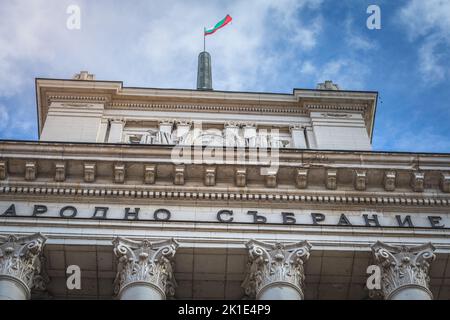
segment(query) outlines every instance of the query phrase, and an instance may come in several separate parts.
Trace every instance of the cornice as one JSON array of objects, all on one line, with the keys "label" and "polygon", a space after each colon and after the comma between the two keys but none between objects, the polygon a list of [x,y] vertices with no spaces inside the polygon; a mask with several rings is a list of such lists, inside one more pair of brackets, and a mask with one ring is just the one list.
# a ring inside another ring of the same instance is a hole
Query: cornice
[{"label": "cornice", "polygon": [[112,109],[126,109],[141,110],[164,111],[171,111],[175,112],[179,111],[196,112],[220,112],[227,111],[231,112],[254,113],[271,113],[278,114],[276,113],[287,114],[307,114],[307,111],[298,107],[288,106],[261,105],[239,104],[232,104],[228,105],[224,104],[219,104],[215,105],[211,104],[175,104],[153,103],[122,102],[116,102],[114,101],[107,105],[107,108]]},{"label": "cornice", "polygon": [[322,90],[300,89],[294,89],[294,95],[300,99],[321,98],[341,98],[356,100],[374,100],[378,93],[374,91],[358,91],[336,90]]},{"label": "cornice", "polygon": [[104,103],[109,100],[108,97],[104,96],[94,95],[50,95],[48,96],[47,97],[47,104],[50,105],[52,101],[53,102],[73,102],[80,103],[78,102],[87,103],[89,102],[94,103]]},{"label": "cornice", "polygon": [[[140,158],[163,157],[170,157],[174,145],[147,145],[100,143],[69,142],[26,141],[18,140],[0,140],[0,158],[9,157],[34,157],[42,159],[63,158],[71,159],[71,155],[77,158],[95,156],[102,159],[116,160],[121,159],[136,160]],[[330,165],[340,163],[357,164],[371,169],[376,163],[404,168],[419,169],[428,167],[440,170],[450,169],[450,153],[391,152],[375,151],[331,150],[297,149],[283,148],[278,150],[280,161],[297,161],[302,165],[317,163]],[[247,155],[253,148],[235,148],[235,151],[239,149]]]},{"label": "cornice", "polygon": [[338,111],[355,111],[364,112],[368,109],[368,105],[366,104],[329,104],[325,103],[319,104],[315,104],[305,103],[304,108],[309,111],[313,110],[317,110]]},{"label": "cornice", "polygon": [[413,154],[337,151],[280,150],[278,167],[267,171],[265,176],[260,169],[268,166],[255,163],[186,163],[174,164],[171,158],[172,146],[143,147],[131,145],[81,144],[29,142],[1,142],[0,147],[0,192],[8,194],[133,197],[138,198],[217,199],[247,201],[293,201],[330,204],[334,203],[406,206],[410,205],[425,206],[448,206],[450,198],[450,154]]}]

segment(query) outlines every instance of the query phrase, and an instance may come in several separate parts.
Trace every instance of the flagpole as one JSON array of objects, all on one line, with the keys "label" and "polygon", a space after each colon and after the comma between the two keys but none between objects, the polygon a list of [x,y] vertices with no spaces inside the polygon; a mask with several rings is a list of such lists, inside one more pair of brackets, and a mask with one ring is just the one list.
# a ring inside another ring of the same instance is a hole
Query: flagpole
[{"label": "flagpole", "polygon": [[203,49],[204,53],[206,51],[205,48],[205,37],[206,39],[205,34],[205,28],[204,30],[204,51]]}]

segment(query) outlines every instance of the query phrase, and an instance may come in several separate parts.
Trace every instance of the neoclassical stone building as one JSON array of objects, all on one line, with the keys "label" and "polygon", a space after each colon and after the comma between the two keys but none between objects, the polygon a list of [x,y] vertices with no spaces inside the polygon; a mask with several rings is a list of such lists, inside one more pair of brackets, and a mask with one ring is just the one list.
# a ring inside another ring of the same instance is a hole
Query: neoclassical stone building
[{"label": "neoclassical stone building", "polygon": [[[0,141],[0,299],[397,299],[450,299],[450,154],[373,152],[371,146],[377,99],[377,92],[345,91],[328,81],[311,90],[295,89],[292,94],[225,92],[202,87],[197,90],[130,88],[117,81],[97,81],[92,74],[83,71],[72,79],[36,79],[39,141]],[[81,288],[71,288],[67,283],[69,266],[78,266],[81,273]],[[380,287],[367,289],[368,268],[378,275]]]}]

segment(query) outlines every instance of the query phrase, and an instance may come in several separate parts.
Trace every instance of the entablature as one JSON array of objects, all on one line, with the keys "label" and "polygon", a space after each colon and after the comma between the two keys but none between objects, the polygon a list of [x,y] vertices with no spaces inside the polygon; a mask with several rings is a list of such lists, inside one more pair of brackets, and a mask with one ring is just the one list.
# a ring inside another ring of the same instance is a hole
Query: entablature
[{"label": "entablature", "polygon": [[[253,150],[249,148],[232,148],[233,158],[211,163],[203,159],[174,159],[172,152],[174,148],[169,146],[158,146],[56,143],[30,142],[1,142],[0,157],[0,192],[5,193],[89,196],[160,197],[166,198],[209,199],[292,201],[326,203],[385,205],[405,205],[450,206],[449,182],[450,156],[445,154],[413,154],[340,151],[301,151],[293,149],[279,150],[277,164],[251,159]],[[194,151],[195,147],[188,147],[185,151]]]}]

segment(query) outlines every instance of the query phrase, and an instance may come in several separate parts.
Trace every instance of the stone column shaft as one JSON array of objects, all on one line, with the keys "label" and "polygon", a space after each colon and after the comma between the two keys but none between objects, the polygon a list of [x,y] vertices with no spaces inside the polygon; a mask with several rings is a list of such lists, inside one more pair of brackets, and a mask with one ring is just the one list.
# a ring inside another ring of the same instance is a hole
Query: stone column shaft
[{"label": "stone column shaft", "polygon": [[246,141],[246,146],[249,147],[256,147],[256,140],[257,132],[256,125],[252,124],[248,124],[243,127],[243,131],[244,138]]},{"label": "stone column shaft", "polygon": [[291,126],[290,128],[292,140],[292,144],[294,148],[297,148],[306,149],[307,147],[304,130],[304,128],[300,126]]},{"label": "stone column shaft", "polygon": [[249,251],[249,259],[247,276],[242,285],[245,290],[246,295],[250,298],[255,298],[259,300],[302,300],[304,297],[303,289],[305,276],[303,267],[308,258],[311,245],[305,241],[297,243],[285,245],[279,243],[275,244],[271,244],[260,242],[255,240],[251,240],[245,245]]},{"label": "stone column shaft", "polygon": [[108,140],[109,143],[118,143],[122,142],[122,139],[123,129],[125,125],[125,121],[121,120],[112,120],[110,124],[110,128]]},{"label": "stone column shaft", "polygon": [[184,144],[187,137],[190,131],[191,125],[191,123],[186,121],[179,121],[177,125],[177,138],[180,144]]},{"label": "stone column shaft", "polygon": [[173,271],[172,260],[178,247],[178,243],[173,239],[152,243],[147,240],[140,242],[117,237],[113,242],[114,246],[114,252],[118,259],[118,270],[116,275],[114,292],[117,297],[122,300],[163,300],[174,295],[176,286],[176,282],[174,278]]},{"label": "stone column shaft", "polygon": [[239,127],[237,124],[233,123],[227,123],[224,128],[224,130],[225,146],[229,147],[233,147],[238,145],[239,131]]}]

